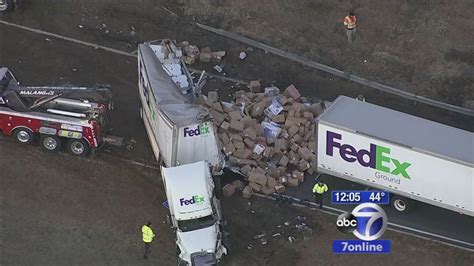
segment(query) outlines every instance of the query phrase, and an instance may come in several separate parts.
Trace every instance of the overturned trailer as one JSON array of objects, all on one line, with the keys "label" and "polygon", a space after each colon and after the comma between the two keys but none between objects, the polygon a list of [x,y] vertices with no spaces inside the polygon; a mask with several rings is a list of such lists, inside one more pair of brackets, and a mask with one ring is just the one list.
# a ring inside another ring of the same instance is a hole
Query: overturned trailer
[{"label": "overturned trailer", "polygon": [[[208,113],[205,108],[198,104],[193,104],[195,84],[186,69],[182,71],[183,75],[178,79],[182,80],[186,78],[189,85],[189,90],[186,95],[170,77],[159,58],[156,51],[162,46],[149,43],[139,45],[138,54],[139,84],[139,92],[141,101],[140,114],[144,122],[151,144],[156,159],[168,167],[172,167],[205,160],[217,169],[222,169],[223,159],[217,145],[214,127]],[[177,67],[182,65],[176,62],[172,67],[174,72],[178,71]]]}]

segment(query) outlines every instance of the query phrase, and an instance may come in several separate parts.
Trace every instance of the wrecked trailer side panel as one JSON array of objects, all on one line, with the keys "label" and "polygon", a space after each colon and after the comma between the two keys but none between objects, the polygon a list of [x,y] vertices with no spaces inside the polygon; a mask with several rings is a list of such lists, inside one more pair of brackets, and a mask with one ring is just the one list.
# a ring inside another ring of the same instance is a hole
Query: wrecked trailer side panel
[{"label": "wrecked trailer side panel", "polygon": [[171,167],[199,161],[206,161],[213,165],[220,165],[222,161],[213,125],[206,111],[202,106],[192,103],[184,96],[168,74],[163,70],[162,65],[149,44],[140,44],[138,51],[139,86],[141,103],[143,108],[143,119],[156,157],[160,156],[167,167]]}]

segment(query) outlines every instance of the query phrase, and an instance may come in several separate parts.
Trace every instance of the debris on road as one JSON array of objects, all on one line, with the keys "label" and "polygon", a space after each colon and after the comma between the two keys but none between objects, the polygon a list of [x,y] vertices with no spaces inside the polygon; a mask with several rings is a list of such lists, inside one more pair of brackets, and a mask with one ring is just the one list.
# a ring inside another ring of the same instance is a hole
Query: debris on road
[{"label": "debris on road", "polygon": [[[233,102],[221,102],[216,91],[209,92],[205,101],[214,122],[219,138],[219,145],[228,158],[228,164],[236,167],[249,183],[242,191],[242,195],[246,198],[252,197],[252,192],[257,192],[267,195],[275,193],[284,193],[287,186],[295,187],[304,182],[304,176],[313,174],[316,166],[314,165],[316,148],[315,118],[321,114],[326,107],[325,102],[313,102],[302,96],[294,84],[290,84],[280,95],[280,89],[272,85],[263,90],[261,80],[252,80],[248,87],[249,91],[240,90],[233,93]],[[204,53],[209,53],[210,49],[206,48]]]}]

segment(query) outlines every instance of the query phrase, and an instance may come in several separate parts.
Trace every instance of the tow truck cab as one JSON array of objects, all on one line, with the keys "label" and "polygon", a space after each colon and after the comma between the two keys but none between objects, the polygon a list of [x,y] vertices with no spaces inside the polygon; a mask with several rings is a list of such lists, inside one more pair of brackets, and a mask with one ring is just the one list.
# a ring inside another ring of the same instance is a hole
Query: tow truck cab
[{"label": "tow truck cab", "polygon": [[227,254],[227,250],[224,246],[221,228],[222,220],[220,202],[215,196],[214,185],[209,165],[205,160],[199,162],[170,168],[162,167],[161,169],[162,177],[167,197],[171,221],[173,227],[176,231],[177,258],[179,265],[216,265],[224,253]]}]

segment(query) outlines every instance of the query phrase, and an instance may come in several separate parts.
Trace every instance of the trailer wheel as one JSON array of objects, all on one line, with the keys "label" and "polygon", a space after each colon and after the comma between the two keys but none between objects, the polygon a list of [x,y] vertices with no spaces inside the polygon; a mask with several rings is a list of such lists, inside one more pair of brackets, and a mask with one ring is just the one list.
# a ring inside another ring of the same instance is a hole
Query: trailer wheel
[{"label": "trailer wheel", "polygon": [[414,202],[411,200],[407,198],[396,195],[392,195],[392,201],[391,199],[392,205],[392,207],[397,211],[402,213],[406,213],[413,209]]},{"label": "trailer wheel", "polygon": [[0,0],[0,13],[5,13],[9,11],[14,8],[13,0]]},{"label": "trailer wheel", "polygon": [[41,135],[40,142],[41,147],[44,149],[44,150],[54,152],[52,151],[57,151],[59,150],[61,145],[61,141],[59,137],[55,135]]},{"label": "trailer wheel", "polygon": [[25,128],[19,128],[14,130],[12,135],[15,139],[17,142],[21,143],[28,144],[32,142],[34,137],[34,133],[29,129]]},{"label": "trailer wheel", "polygon": [[80,156],[84,156],[87,155],[90,149],[90,148],[87,142],[82,139],[69,139],[67,143],[67,150],[72,154]]}]

